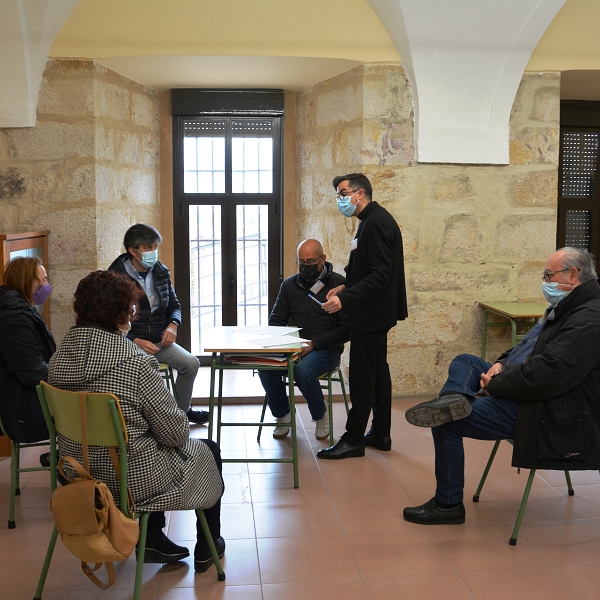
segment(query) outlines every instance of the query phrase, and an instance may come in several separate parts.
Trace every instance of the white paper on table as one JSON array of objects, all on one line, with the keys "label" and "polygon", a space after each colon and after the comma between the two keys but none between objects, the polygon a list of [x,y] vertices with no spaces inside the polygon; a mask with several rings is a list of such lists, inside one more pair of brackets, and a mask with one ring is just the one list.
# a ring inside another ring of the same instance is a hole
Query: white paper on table
[{"label": "white paper on table", "polygon": [[269,326],[256,325],[254,326],[250,326],[238,329],[236,334],[247,335],[257,335],[270,337],[277,336],[284,336],[300,330],[300,327],[279,326],[281,327]]},{"label": "white paper on table", "polygon": [[272,337],[262,337],[257,339],[247,340],[247,342],[266,348],[270,347],[283,346],[288,346],[292,345],[296,346],[300,346],[302,342],[309,342],[310,340],[298,337],[293,336],[274,336]]}]

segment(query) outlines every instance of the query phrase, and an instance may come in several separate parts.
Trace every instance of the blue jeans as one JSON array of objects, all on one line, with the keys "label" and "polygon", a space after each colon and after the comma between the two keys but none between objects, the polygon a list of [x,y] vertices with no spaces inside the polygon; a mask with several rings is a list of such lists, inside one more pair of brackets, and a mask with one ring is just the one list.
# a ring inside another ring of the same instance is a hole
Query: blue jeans
[{"label": "blue jeans", "polygon": [[[294,378],[295,384],[300,390],[308,405],[313,420],[319,420],[323,418],[326,408],[323,395],[318,377],[336,368],[340,361],[340,352],[335,349],[322,349],[313,351],[304,356],[294,368]],[[286,415],[291,411],[287,394],[287,386],[283,381],[283,376],[288,371],[278,370],[259,370],[259,376],[267,397],[269,407],[274,417],[279,418]]]},{"label": "blue jeans", "polygon": [[448,378],[440,393],[449,392],[459,392],[471,398],[472,410],[471,414],[462,420],[452,421],[432,429],[435,449],[436,500],[446,504],[457,504],[463,501],[464,475],[464,452],[463,437],[484,440],[494,440],[514,438],[518,406],[518,401],[492,396],[475,397],[479,389],[481,373],[486,371],[492,366],[482,359],[473,355],[461,354],[453,359],[449,367]]}]

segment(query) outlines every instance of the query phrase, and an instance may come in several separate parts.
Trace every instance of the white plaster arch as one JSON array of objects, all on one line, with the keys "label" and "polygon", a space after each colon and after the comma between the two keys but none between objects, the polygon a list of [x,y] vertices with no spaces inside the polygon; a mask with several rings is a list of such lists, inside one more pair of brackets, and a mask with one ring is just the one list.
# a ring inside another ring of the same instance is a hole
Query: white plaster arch
[{"label": "white plaster arch", "polygon": [[79,0],[1,0],[0,5],[0,127],[31,127],[35,125],[39,88],[51,45],[61,27]]},{"label": "white plaster arch", "polygon": [[509,121],[512,105],[527,63],[540,38],[566,0],[367,0],[386,28],[400,55],[412,89],[415,114],[415,134],[418,162],[509,164]]}]

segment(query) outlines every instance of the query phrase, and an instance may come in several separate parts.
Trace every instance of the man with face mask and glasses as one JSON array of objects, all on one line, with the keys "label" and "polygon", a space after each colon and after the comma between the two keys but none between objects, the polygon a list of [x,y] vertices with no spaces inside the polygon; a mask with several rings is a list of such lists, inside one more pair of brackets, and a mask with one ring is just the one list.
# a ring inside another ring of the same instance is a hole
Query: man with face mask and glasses
[{"label": "man with face mask and glasses", "polygon": [[[300,361],[294,368],[294,380],[308,404],[312,419],[315,423],[315,437],[319,440],[329,437],[329,416],[318,377],[336,368],[339,363],[344,344],[348,339],[348,320],[344,311],[331,315],[321,309],[321,304],[326,301],[326,294],[333,288],[344,283],[344,277],[334,272],[331,263],[327,262],[321,243],[314,239],[307,239],[300,243],[297,250],[298,273],[288,278],[283,282],[269,319],[269,326],[300,326],[300,336],[311,341],[302,348]],[[290,422],[290,407],[282,372],[275,370],[260,370],[259,376],[266,393],[269,406],[278,423]],[[277,439],[287,437],[290,428],[277,424],[272,437]]]},{"label": "man with face mask and glasses", "polygon": [[[354,238],[350,244],[350,255],[346,268],[346,283],[331,290],[327,295],[327,301],[322,308],[331,315],[342,308],[348,313],[350,326],[350,351],[349,380],[352,408],[347,419],[346,431],[335,446],[318,451],[317,458],[337,460],[365,455],[365,445],[384,451],[391,451],[391,406],[392,386],[387,357],[387,332],[408,315],[405,286],[402,235],[394,217],[382,206],[372,200],[372,187],[367,177],[362,172],[334,177],[332,184],[337,194],[338,209],[346,217],[357,216],[360,222]],[[365,435],[371,409],[373,413],[371,430]]]},{"label": "man with face mask and glasses", "polygon": [[425,505],[404,508],[404,519],[421,524],[459,524],[465,522],[465,509],[463,504],[464,468],[463,437],[490,440],[514,439],[512,466],[531,469],[586,470],[600,468],[600,355],[597,348],[600,335],[600,292],[593,257],[587,250],[565,247],[552,254],[547,261],[542,277],[542,292],[550,305],[544,316],[514,348],[500,356],[493,365],[476,356],[465,354],[457,356],[450,364],[447,380],[437,399],[416,405],[406,412],[406,418],[413,425],[432,428],[435,450],[436,493]]},{"label": "man with face mask and glasses", "polygon": [[127,337],[148,354],[154,355],[159,362],[168,364],[177,371],[176,387],[178,407],[185,412],[190,422],[199,424],[208,422],[209,415],[207,411],[195,410],[190,407],[194,382],[199,368],[199,360],[176,343],[178,329],[181,324],[181,306],[171,283],[170,273],[167,267],[158,261],[158,246],[162,240],[160,233],[155,228],[145,224],[135,224],[129,228],[125,234],[123,243],[126,251],[113,262],[109,269],[129,275],[143,290],[144,294],[137,307],[137,318],[132,322],[130,330],[126,332]]}]

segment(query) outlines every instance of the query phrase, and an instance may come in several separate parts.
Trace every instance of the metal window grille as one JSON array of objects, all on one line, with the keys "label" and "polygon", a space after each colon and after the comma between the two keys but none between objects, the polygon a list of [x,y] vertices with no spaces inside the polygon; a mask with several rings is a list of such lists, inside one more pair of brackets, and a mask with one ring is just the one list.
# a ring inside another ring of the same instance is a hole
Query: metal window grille
[{"label": "metal window grille", "polygon": [[595,197],[595,183],[598,166],[598,151],[600,134],[593,132],[563,132],[562,143],[562,171],[561,192],[562,198],[585,197]]}]

